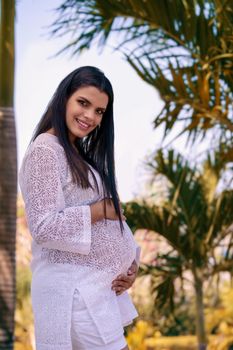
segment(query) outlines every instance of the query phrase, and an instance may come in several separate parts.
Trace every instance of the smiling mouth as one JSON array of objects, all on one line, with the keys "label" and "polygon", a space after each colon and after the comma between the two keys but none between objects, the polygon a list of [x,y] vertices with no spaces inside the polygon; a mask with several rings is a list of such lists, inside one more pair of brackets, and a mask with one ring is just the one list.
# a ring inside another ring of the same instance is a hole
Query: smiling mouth
[{"label": "smiling mouth", "polygon": [[80,128],[84,129],[82,130],[87,130],[90,126],[91,125],[84,123],[86,122],[81,121],[77,118],[75,118],[76,121]]}]

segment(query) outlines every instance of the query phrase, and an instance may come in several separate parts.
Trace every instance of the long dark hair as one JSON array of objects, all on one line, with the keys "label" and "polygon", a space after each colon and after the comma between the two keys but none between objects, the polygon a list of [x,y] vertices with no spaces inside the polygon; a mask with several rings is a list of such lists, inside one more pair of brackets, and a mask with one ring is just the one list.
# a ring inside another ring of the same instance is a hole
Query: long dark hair
[{"label": "long dark hair", "polygon": [[[123,230],[123,226],[120,212],[119,197],[117,192],[115,174],[114,147],[114,132],[113,109],[113,104],[114,96],[112,86],[110,82],[101,70],[95,67],[89,66],[84,66],[73,71],[61,81],[40,121],[37,126],[32,138],[31,142],[33,142],[37,136],[53,128],[60,143],[63,147],[71,170],[74,181],[83,188],[92,187],[88,177],[88,171],[90,171],[97,185],[94,174],[88,164],[98,171],[102,180],[104,191],[104,197],[107,198],[111,197],[117,214],[119,218],[121,230]],[[108,104],[103,116],[100,126],[96,128],[84,138],[76,139],[73,147],[68,136],[68,129],[66,125],[66,105],[70,96],[80,88],[87,86],[93,86],[106,93],[108,97]]]}]

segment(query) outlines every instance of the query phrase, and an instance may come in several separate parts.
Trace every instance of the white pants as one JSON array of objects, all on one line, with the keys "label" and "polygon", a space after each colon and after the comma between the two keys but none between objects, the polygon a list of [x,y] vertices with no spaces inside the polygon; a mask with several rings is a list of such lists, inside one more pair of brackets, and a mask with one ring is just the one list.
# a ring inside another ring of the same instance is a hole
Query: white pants
[{"label": "white pants", "polygon": [[119,337],[110,343],[105,344],[102,339],[95,324],[92,319],[80,293],[76,289],[73,296],[72,315],[71,328],[72,350],[120,350],[124,348],[127,344],[123,334],[119,339]]}]

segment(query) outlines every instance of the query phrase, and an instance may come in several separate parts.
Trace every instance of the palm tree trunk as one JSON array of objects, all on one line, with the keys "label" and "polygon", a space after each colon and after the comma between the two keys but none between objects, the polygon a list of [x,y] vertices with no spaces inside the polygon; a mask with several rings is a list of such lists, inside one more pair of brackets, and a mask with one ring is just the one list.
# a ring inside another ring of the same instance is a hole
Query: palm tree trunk
[{"label": "palm tree trunk", "polygon": [[14,119],[14,113],[12,108],[0,108],[0,182],[1,186],[0,197],[0,273],[1,277],[0,288],[0,349],[8,350],[13,349],[14,321],[15,297],[15,247],[16,225],[16,194],[17,190],[16,181],[16,145]]},{"label": "palm tree trunk", "polygon": [[195,300],[196,298],[196,332],[198,340],[198,349],[201,350],[206,350],[207,348],[207,340],[205,328],[204,308],[203,297],[203,283],[202,274],[199,268],[194,268],[193,272],[194,278]]},{"label": "palm tree trunk", "polygon": [[17,186],[17,167],[16,144],[14,113],[13,103],[14,87],[14,23],[15,7],[14,0],[0,0],[1,7],[0,8],[0,277],[0,349],[9,350],[13,350],[14,342],[14,330],[15,290],[15,249],[16,227],[16,208]]}]

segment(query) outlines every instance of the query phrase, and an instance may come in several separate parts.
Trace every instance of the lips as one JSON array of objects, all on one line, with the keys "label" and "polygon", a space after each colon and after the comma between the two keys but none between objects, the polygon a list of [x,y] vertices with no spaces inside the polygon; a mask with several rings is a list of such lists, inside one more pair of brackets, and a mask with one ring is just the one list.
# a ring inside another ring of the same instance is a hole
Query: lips
[{"label": "lips", "polygon": [[76,121],[81,129],[86,130],[90,127],[90,125],[84,122],[77,118],[75,118]]}]

